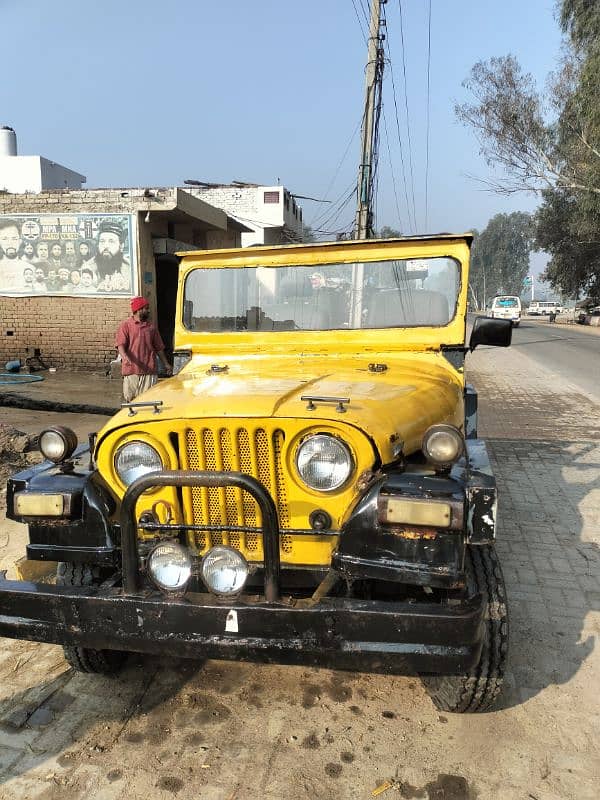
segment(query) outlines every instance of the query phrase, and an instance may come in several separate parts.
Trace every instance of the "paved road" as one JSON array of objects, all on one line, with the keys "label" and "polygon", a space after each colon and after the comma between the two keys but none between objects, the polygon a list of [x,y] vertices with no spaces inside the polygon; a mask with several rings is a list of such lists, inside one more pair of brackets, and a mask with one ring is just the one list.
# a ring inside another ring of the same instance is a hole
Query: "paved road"
[{"label": "paved road", "polygon": [[558,373],[567,381],[595,400],[600,402],[600,336],[580,329],[576,326],[551,324],[546,321],[536,321],[525,319],[513,333],[513,348],[541,365]]}]

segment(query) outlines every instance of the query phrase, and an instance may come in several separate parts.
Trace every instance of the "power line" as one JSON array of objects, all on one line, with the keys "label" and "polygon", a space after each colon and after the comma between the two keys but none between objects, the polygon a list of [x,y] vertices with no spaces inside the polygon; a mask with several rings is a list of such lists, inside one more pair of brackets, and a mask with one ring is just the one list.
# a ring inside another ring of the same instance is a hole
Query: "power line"
[{"label": "power line", "polygon": [[352,197],[356,190],[354,182],[348,186],[336,201],[332,208],[328,209],[326,214],[322,215],[318,222],[314,224],[316,228],[325,228],[339,216],[339,214],[347,204]]},{"label": "power line", "polygon": [[366,0],[359,0],[359,3],[365,22],[367,26],[367,30],[369,30],[370,26],[370,15],[366,6],[365,1]]},{"label": "power line", "polygon": [[356,189],[353,183],[340,205],[327,217],[320,222],[320,228],[324,228],[328,226],[333,226],[343,211],[355,194]]},{"label": "power line", "polygon": [[[360,128],[362,121],[362,116],[356,126],[350,138],[342,156],[339,162],[332,178],[325,192],[323,199],[327,199],[330,191],[333,186],[343,164],[353,143],[357,133]],[[310,224],[311,228],[315,224],[321,213],[325,213],[331,209],[325,209],[325,211],[320,213],[318,209]]]},{"label": "power line", "polygon": [[428,15],[428,44],[427,67],[427,102],[426,125],[426,156],[425,179],[425,234],[428,230],[428,183],[429,161],[429,146],[430,124],[430,73],[431,51],[431,11],[432,7],[431,0],[429,0]]},{"label": "power line", "polygon": [[[389,38],[387,39],[388,49],[388,59],[390,63],[390,71],[392,83],[393,97],[396,126],[400,155],[402,171],[404,191],[407,213],[408,224],[416,234],[416,222],[414,202],[413,203],[413,212],[411,220],[411,206],[409,201],[406,168],[400,126],[399,115],[393,68],[389,47]],[[414,191],[413,193],[413,202],[414,200]]]},{"label": "power line", "polygon": [[385,108],[383,108],[382,111],[384,123],[384,128],[389,160],[394,194],[399,226],[400,230],[402,230],[402,222],[396,186],[395,176],[390,147]]},{"label": "power line", "polygon": [[329,207],[324,209],[311,223],[311,227],[316,226],[323,225],[323,221],[330,218],[336,211],[340,203],[343,202],[347,194],[355,188],[354,181],[350,185],[345,188]]},{"label": "power line", "polygon": [[405,48],[403,28],[402,0],[399,0],[400,27],[401,35],[402,56],[404,85],[404,92],[406,116],[406,121],[409,156],[410,173],[413,210],[413,214],[415,225],[415,233],[417,232],[416,217],[416,208],[414,192],[414,177],[412,153],[412,147],[410,131],[410,117],[408,104],[407,87]]},{"label": "power line", "polygon": [[367,41],[367,37],[365,32],[363,28],[363,25],[356,6],[355,1],[356,0],[351,0],[356,16],[363,38],[366,42]]}]

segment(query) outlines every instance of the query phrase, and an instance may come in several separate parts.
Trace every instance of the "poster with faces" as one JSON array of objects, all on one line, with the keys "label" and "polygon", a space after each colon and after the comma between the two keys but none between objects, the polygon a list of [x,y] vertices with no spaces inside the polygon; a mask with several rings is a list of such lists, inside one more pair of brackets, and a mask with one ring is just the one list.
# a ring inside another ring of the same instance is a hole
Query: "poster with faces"
[{"label": "poster with faces", "polygon": [[10,214],[0,215],[0,295],[11,296],[52,295],[130,296],[137,292],[136,275],[134,215],[118,214]]}]

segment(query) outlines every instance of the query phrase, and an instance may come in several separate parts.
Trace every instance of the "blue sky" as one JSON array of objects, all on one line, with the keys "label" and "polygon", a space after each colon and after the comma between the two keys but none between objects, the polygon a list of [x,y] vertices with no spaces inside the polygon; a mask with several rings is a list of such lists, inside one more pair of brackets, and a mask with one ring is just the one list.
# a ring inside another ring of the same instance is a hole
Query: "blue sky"
[{"label": "blue sky", "polygon": [[[189,178],[225,183],[233,179],[272,184],[280,181],[296,193],[335,200],[355,182],[360,139],[351,136],[361,119],[366,46],[358,20],[369,0],[231,0],[222,3],[209,0],[105,0],[97,5],[76,0],[1,0],[3,80],[0,85],[0,121],[17,129],[20,154],[42,154],[87,175],[89,187],[175,185]],[[453,107],[468,98],[461,85],[475,61],[512,52],[542,84],[559,56],[560,39],[553,0],[487,2],[432,0],[428,231],[481,229],[498,211],[533,210],[537,199],[520,194],[506,198],[485,191],[466,175],[488,175],[473,134],[456,121]],[[382,125],[377,223],[412,232],[406,207],[390,74],[393,69],[410,202],[414,188],[417,231],[425,232],[425,148],[427,109],[427,0],[402,0],[413,183],[410,179],[398,0],[389,0],[387,8],[389,56],[384,92],[384,106],[400,212],[396,208],[385,132]],[[306,221],[327,213],[328,206],[302,201]],[[353,200],[331,227],[351,227]]]}]

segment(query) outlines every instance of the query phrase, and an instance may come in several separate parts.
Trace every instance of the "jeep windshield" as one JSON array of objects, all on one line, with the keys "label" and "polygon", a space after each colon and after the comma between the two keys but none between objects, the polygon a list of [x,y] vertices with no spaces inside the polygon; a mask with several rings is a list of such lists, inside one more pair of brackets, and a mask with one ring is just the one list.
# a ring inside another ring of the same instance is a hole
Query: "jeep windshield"
[{"label": "jeep windshield", "polygon": [[185,282],[183,322],[187,329],[196,332],[371,329],[429,326],[445,326],[454,318],[460,286],[460,265],[455,259],[447,257],[376,261],[357,263],[328,263],[315,265],[196,268],[189,273]]}]

